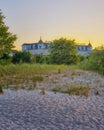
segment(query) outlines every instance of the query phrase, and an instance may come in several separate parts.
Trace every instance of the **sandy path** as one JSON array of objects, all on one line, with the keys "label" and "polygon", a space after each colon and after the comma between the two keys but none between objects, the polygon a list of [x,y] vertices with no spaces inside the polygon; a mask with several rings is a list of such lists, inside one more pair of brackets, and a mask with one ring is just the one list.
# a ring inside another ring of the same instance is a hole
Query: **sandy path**
[{"label": "sandy path", "polygon": [[30,91],[20,90],[16,91],[10,90],[5,90],[3,95],[0,95],[0,130],[104,130],[104,93],[102,93],[102,95],[95,96],[97,95],[91,95],[87,98],[78,96],[70,96],[66,94],[57,93],[46,91],[46,95],[42,95],[40,91],[41,90]]}]

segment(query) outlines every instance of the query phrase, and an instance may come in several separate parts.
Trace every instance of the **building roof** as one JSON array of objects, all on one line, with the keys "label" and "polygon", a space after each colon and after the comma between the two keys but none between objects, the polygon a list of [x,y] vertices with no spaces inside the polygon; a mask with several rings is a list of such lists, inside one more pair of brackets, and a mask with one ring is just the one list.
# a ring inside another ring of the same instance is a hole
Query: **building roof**
[{"label": "building roof", "polygon": [[39,39],[38,43],[43,43],[43,42],[40,36],[40,41]]},{"label": "building roof", "polygon": [[40,40],[36,43],[25,43],[21,45],[23,46],[28,45],[26,46],[31,45],[32,45],[36,44],[34,45],[39,44],[51,44],[48,42],[43,42],[41,38],[40,36]]}]

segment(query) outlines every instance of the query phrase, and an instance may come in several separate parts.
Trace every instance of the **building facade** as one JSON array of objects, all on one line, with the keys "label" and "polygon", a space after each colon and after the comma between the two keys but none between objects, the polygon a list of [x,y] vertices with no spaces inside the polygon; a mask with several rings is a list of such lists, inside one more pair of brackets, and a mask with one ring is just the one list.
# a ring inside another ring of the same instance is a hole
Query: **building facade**
[{"label": "building facade", "polygon": [[24,43],[22,46],[22,51],[29,51],[32,55],[39,54],[48,55],[49,53],[50,43],[45,42],[44,43],[40,37],[40,40],[36,43]]},{"label": "building facade", "polygon": [[[43,42],[41,38],[40,39],[37,43],[24,43],[22,46],[22,51],[29,51],[32,55],[39,54],[48,55],[49,54],[49,50],[51,45],[51,43]],[[85,56],[90,54],[92,50],[92,46],[90,43],[87,45],[77,45],[77,53],[80,55]]]},{"label": "building facade", "polygon": [[85,56],[89,55],[92,51],[92,46],[90,42],[88,45],[77,45],[77,51],[79,55]]}]

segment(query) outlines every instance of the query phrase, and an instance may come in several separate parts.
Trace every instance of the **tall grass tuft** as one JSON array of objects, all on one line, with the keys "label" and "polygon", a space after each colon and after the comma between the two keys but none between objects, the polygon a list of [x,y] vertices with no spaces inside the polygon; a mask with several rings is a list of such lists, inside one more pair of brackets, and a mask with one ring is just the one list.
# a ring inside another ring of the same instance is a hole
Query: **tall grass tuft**
[{"label": "tall grass tuft", "polygon": [[77,86],[73,84],[72,86],[72,84],[68,84],[68,85],[61,88],[62,87],[56,87],[52,89],[55,93],[58,92],[66,93],[70,95],[73,95],[84,96],[88,97],[89,95],[90,90],[89,86],[85,86],[77,85]]}]

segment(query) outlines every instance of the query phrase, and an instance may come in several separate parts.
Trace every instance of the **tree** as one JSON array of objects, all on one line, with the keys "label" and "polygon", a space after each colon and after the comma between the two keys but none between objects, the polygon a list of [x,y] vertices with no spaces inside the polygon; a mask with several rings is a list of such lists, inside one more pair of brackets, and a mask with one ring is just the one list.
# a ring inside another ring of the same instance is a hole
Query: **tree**
[{"label": "tree", "polygon": [[53,41],[50,49],[50,57],[51,63],[60,64],[73,64],[77,62],[78,60],[77,52],[75,42],[74,40],[68,40],[65,38],[59,38],[61,39],[57,39]]},{"label": "tree", "polygon": [[9,27],[5,25],[4,20],[5,17],[4,16],[1,11],[0,9],[0,56],[1,60],[4,56],[4,55],[8,55],[14,47],[13,43],[15,43],[13,42],[17,39],[16,35],[13,35],[13,34],[9,32]]},{"label": "tree", "polygon": [[17,52],[13,55],[12,60],[13,63],[22,63],[20,62],[25,63],[30,63],[31,61],[31,56],[30,52],[22,51],[24,52],[18,51],[20,52]]}]

